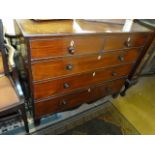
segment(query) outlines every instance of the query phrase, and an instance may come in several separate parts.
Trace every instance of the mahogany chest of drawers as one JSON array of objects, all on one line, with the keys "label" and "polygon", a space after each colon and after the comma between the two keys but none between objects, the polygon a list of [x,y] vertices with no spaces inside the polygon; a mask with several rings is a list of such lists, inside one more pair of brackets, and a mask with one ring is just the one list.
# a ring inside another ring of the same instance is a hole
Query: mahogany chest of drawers
[{"label": "mahogany chest of drawers", "polygon": [[152,39],[152,31],[135,23],[133,25],[129,32],[122,32],[124,26],[122,25],[103,23],[91,22],[83,20],[51,21],[38,22],[31,20],[15,20],[15,28],[20,40],[21,52],[25,66],[25,70],[28,76],[28,82],[30,89],[30,97],[33,107],[34,119],[37,120],[47,115],[76,107],[85,102],[90,103],[103,97],[109,95],[115,95],[119,93],[128,77],[132,77],[145,53]]}]

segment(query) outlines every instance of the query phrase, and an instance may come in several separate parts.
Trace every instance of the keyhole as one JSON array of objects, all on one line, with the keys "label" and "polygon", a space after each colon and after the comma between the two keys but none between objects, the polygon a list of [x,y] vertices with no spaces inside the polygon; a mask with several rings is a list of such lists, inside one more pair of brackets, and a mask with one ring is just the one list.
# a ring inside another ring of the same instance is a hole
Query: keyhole
[{"label": "keyhole", "polygon": [[129,36],[127,41],[130,42],[131,38]]},{"label": "keyhole", "polygon": [[74,46],[74,42],[73,39],[70,43],[70,46]]},{"label": "keyhole", "polygon": [[100,54],[97,59],[100,60],[102,58]]},{"label": "keyhole", "polygon": [[93,78],[96,74],[95,71],[94,73],[93,71]]},{"label": "keyhole", "polygon": [[88,92],[91,92],[91,89],[89,87]]}]

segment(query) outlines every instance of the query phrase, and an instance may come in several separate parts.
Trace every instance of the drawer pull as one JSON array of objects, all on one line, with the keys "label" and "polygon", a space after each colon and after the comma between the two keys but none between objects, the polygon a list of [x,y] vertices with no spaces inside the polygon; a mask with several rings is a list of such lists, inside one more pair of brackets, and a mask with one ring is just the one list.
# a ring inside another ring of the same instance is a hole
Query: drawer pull
[{"label": "drawer pull", "polygon": [[74,54],[75,52],[75,47],[71,46],[68,48],[68,50],[70,54]]},{"label": "drawer pull", "polygon": [[73,68],[74,67],[70,64],[69,63],[66,67],[66,70],[72,70]]},{"label": "drawer pull", "polygon": [[64,83],[64,88],[66,89],[70,87],[68,83]]},{"label": "drawer pull", "polygon": [[66,100],[62,100],[60,103],[60,105],[66,105],[67,103],[67,101]]},{"label": "drawer pull", "polygon": [[118,60],[122,62],[124,61],[124,56],[118,56]]},{"label": "drawer pull", "polygon": [[74,40],[71,40],[70,44],[70,48],[69,46],[68,50],[70,54],[74,54],[75,52],[75,50],[74,43],[75,45]]},{"label": "drawer pull", "polygon": [[112,76],[117,76],[117,73],[116,72],[112,72]]}]

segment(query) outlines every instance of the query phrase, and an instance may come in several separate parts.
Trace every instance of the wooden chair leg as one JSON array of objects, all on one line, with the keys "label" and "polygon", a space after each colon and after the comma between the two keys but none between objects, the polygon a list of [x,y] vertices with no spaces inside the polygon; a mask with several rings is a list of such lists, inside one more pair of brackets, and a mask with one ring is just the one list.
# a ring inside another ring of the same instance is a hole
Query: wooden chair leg
[{"label": "wooden chair leg", "polygon": [[27,117],[24,105],[23,103],[20,107],[21,112],[21,116],[24,122],[26,132],[29,133],[29,129],[28,124]]}]

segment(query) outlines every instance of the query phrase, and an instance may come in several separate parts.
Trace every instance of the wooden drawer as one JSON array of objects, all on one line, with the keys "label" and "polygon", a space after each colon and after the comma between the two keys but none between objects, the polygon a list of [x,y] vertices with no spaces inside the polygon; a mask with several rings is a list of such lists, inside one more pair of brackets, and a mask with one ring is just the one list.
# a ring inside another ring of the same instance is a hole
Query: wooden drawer
[{"label": "wooden drawer", "polygon": [[50,99],[49,100],[39,101],[35,103],[35,118],[39,118],[44,115],[46,115],[57,112],[64,111],[71,108],[75,107],[85,102],[89,102],[94,101],[107,95],[113,94],[114,93],[119,92],[123,85],[125,81],[125,79],[120,79],[122,80],[118,80],[111,82],[104,84],[106,85],[102,85],[95,87],[91,87],[82,91],[72,94],[62,96]]},{"label": "wooden drawer", "polygon": [[127,76],[131,70],[133,64],[126,64],[128,65],[123,65],[116,67],[104,69],[94,70],[94,71],[76,75],[68,77],[57,79],[54,80],[41,83],[38,83],[34,84],[34,98],[37,99],[45,98],[53,95],[59,93],[64,93],[72,91],[79,88],[81,89],[82,88],[87,87],[92,84],[102,83],[106,81],[111,80],[122,77],[123,76]]},{"label": "wooden drawer", "polygon": [[139,49],[133,49],[129,51],[127,51],[110,52],[103,54],[95,54],[87,56],[72,57],[68,57],[60,59],[51,60],[45,61],[39,61],[32,63],[32,69],[33,79],[34,81],[41,80],[49,79],[55,77],[57,77],[65,75],[70,75],[87,71],[89,71],[100,68],[104,67],[105,68],[111,66],[113,66],[126,63],[133,62],[136,60],[139,55]]},{"label": "wooden drawer", "polygon": [[32,40],[30,41],[31,53],[31,59],[40,59],[52,57],[60,57],[72,55],[90,53],[96,53],[103,49],[104,41],[104,37],[101,35],[94,35],[92,36],[85,36],[62,38],[58,38],[37,40]]},{"label": "wooden drawer", "polygon": [[144,45],[147,38],[147,34],[130,34],[132,35],[126,34],[128,35],[121,35],[107,36],[105,42],[104,49],[105,51],[110,50],[120,49],[127,48],[135,47],[139,47]]}]

